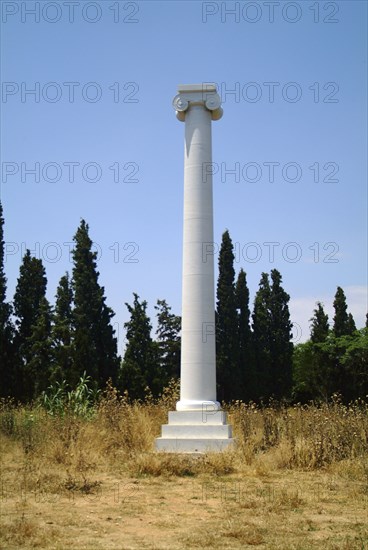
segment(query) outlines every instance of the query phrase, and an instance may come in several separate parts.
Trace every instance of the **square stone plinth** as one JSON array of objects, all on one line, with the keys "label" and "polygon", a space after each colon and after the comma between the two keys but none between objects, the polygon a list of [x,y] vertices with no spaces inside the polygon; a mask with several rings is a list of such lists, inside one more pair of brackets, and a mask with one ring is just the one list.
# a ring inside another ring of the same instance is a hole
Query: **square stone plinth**
[{"label": "square stone plinth", "polygon": [[155,443],[156,450],[167,452],[192,453],[219,452],[234,444],[235,440],[232,437],[232,428],[227,422],[227,414],[223,411],[174,411],[169,413],[169,421],[167,425],[163,425],[161,437],[156,438]]}]

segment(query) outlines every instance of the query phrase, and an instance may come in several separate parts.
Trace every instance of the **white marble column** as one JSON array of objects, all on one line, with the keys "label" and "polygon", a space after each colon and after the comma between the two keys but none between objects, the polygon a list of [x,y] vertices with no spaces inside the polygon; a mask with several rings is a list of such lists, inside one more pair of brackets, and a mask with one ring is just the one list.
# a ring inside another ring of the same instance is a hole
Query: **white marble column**
[{"label": "white marble column", "polygon": [[184,207],[182,305],[181,368],[180,399],[177,404],[176,411],[169,413],[169,424],[162,426],[162,436],[156,439],[156,449],[170,452],[187,452],[192,453],[222,450],[233,443],[231,426],[227,424],[226,413],[220,410],[220,405],[216,398],[216,361],[213,236],[212,161],[212,143],[211,128],[212,120],[218,120],[222,117],[221,101],[215,86],[204,84],[178,86],[178,93],[173,102],[177,118],[185,124],[184,157]]},{"label": "white marble column", "polygon": [[221,102],[214,86],[191,85],[179,87],[179,93],[174,99],[173,105],[177,112],[177,118],[185,123],[184,159],[184,203],[183,248],[182,303],[181,368],[181,387],[180,400],[177,404],[177,410],[202,410],[204,401],[214,409],[219,409],[220,405],[216,400],[216,362],[215,329],[214,276],[213,235],[212,160],[212,146],[211,123],[222,116]]}]

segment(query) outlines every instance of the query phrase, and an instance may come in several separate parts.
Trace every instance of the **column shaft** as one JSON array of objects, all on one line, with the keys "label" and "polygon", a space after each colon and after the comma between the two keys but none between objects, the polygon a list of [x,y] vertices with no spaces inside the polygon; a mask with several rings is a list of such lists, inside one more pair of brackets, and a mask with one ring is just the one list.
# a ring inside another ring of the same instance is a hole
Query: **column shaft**
[{"label": "column shaft", "polygon": [[216,363],[215,330],[214,277],[214,261],[212,252],[213,238],[213,216],[212,175],[206,169],[212,162],[211,112],[203,105],[192,104],[185,113],[184,176],[184,212],[183,247],[182,318],[181,385],[180,400],[177,405],[177,410],[186,410],[201,409],[204,402],[213,402],[217,408],[216,395]]}]

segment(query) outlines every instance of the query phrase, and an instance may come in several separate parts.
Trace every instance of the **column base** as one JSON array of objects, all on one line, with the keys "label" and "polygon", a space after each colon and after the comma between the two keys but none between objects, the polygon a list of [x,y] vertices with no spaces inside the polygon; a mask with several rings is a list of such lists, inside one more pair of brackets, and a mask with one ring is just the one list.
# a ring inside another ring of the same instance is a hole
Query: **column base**
[{"label": "column base", "polygon": [[207,400],[209,401],[197,400],[184,400],[177,401],[176,408],[177,411],[204,411],[202,410],[211,411],[219,411],[221,408],[221,404],[217,401]]},{"label": "column base", "polygon": [[227,422],[227,415],[224,411],[218,410],[202,410],[200,411],[192,410],[190,411],[179,411],[169,412],[169,423],[162,426],[162,436],[155,439],[155,446],[157,451],[184,453],[192,453],[219,452],[230,446],[234,445],[235,441],[232,437],[232,428]]}]

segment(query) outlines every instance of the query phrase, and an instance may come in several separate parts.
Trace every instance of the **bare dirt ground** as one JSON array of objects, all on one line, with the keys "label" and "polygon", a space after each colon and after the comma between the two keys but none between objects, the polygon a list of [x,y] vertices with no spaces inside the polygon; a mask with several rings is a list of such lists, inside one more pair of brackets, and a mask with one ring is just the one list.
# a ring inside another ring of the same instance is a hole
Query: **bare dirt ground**
[{"label": "bare dirt ground", "polygon": [[345,478],[333,471],[316,472],[288,471],[262,471],[249,468],[249,472],[223,476],[201,475],[193,477],[144,477],[134,478],[94,471],[91,480],[79,487],[71,482],[55,491],[45,471],[43,480],[48,479],[48,490],[44,489],[42,483],[27,483],[27,471],[21,463],[3,463],[1,511],[1,549],[31,548],[87,550],[98,549],[166,549],[170,550],[202,548],[239,549],[253,546],[270,549],[368,549],[367,511],[368,507],[367,482]]}]

